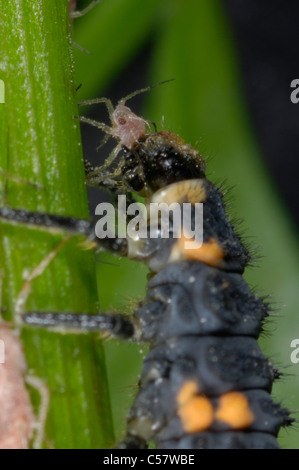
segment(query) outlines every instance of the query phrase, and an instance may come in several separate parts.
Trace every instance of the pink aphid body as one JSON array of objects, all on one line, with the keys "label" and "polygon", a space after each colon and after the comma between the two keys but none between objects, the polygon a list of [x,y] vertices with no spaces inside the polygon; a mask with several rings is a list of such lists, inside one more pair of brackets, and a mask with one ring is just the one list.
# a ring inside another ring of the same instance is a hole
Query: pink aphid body
[{"label": "pink aphid body", "polygon": [[28,449],[33,430],[34,422],[34,416],[28,392],[25,385],[25,378],[27,367],[20,342],[18,336],[9,329],[6,324],[0,321],[0,331],[1,349],[2,355],[0,365],[0,449]]},{"label": "pink aphid body", "polygon": [[118,104],[111,116],[112,128],[111,135],[117,139],[121,145],[123,145],[131,150],[134,145],[139,139],[145,135],[146,131],[146,121],[142,118],[133,113],[128,107],[122,104]]}]

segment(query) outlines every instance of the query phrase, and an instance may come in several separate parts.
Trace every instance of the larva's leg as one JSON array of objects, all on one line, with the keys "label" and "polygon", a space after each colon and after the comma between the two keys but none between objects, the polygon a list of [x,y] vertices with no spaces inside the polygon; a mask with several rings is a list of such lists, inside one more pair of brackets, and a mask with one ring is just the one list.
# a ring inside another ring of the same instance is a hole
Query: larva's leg
[{"label": "larva's leg", "polygon": [[51,329],[60,333],[76,333],[80,334],[90,332],[100,331],[121,339],[128,339],[137,337],[138,329],[131,320],[130,318],[124,315],[113,313],[89,315],[90,314],[62,313],[55,313],[51,312],[47,313],[39,312],[27,312],[22,315],[22,321],[28,325]]},{"label": "larva's leg", "polygon": [[52,233],[66,232],[80,235],[80,234],[88,236],[92,234],[92,225],[89,221],[72,217],[68,217],[44,213],[4,207],[0,207],[0,219],[3,221],[7,221],[11,224],[24,224],[27,226],[35,226],[40,229]]},{"label": "larva's leg", "polygon": [[31,225],[36,227],[41,230],[53,233],[65,232],[69,234],[80,235],[84,235],[87,239],[87,243],[91,242],[92,247],[98,247],[107,250],[120,256],[126,256],[127,252],[127,242],[126,238],[120,238],[116,237],[112,238],[98,238],[95,233],[95,223],[83,219],[79,219],[72,217],[68,217],[44,213],[32,212],[24,210],[7,208],[0,208],[0,219],[8,221],[11,223]]}]

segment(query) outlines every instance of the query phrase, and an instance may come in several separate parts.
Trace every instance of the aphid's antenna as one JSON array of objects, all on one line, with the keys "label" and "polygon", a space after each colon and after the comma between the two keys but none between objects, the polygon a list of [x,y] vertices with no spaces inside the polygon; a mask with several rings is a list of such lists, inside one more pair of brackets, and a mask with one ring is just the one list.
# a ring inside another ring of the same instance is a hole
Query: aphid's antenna
[{"label": "aphid's antenna", "polygon": [[[102,98],[97,98],[83,101],[78,103],[78,106],[92,105],[94,104],[105,103],[109,114],[110,119],[112,119],[112,116],[115,110],[113,105],[110,99],[104,97]],[[169,79],[158,83],[136,91],[119,100],[118,105],[123,105],[130,99],[137,95],[148,91],[156,87],[174,80],[175,79]],[[99,128],[103,130],[104,132],[109,133],[108,127],[104,123],[100,123],[94,120],[86,118],[80,116],[76,118],[83,122],[84,122]]]},{"label": "aphid's antenna", "polygon": [[175,79],[167,79],[169,80],[162,81],[153,85],[151,85],[145,88],[133,92],[120,100],[119,99],[118,105],[123,105],[130,99],[140,94],[148,91],[156,87],[174,80]]}]

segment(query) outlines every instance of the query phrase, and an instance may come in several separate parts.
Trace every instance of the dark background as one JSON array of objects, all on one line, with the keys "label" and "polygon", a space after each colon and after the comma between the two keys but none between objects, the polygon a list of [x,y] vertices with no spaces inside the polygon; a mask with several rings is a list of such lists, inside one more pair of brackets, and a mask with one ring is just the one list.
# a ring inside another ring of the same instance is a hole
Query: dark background
[{"label": "dark background", "polygon": [[299,165],[298,161],[299,153],[298,127],[299,123],[299,104],[293,104],[289,97],[292,90],[290,84],[292,80],[299,77],[299,30],[298,26],[299,12],[299,2],[295,0],[285,2],[281,0],[266,1],[250,0],[224,0],[231,23],[232,29],[239,54],[239,58],[249,109],[262,152],[271,173],[298,226],[299,226],[299,216],[298,197],[299,193],[298,176]]}]

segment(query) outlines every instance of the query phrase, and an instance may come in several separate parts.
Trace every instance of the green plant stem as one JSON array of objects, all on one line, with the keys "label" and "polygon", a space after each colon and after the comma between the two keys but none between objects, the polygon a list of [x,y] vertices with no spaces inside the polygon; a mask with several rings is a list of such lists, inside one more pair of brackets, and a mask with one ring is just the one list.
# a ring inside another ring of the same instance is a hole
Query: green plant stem
[{"label": "green plant stem", "polygon": [[[88,212],[82,153],[78,122],[72,117],[78,114],[70,29],[67,0],[0,0],[0,14],[1,18],[0,39],[1,46],[0,77],[4,82],[6,95],[5,104],[0,104],[0,168],[3,172],[0,177],[1,205],[87,218]],[[57,448],[107,448],[114,441],[103,349],[98,339],[92,335],[81,336],[69,335],[64,336],[44,331],[24,328],[22,335],[30,373],[41,377],[49,388],[51,399],[45,432],[47,445]],[[73,237],[63,247],[42,274],[32,282],[31,291],[25,306],[27,310],[54,311],[95,312],[97,305],[97,293],[93,252],[81,250],[79,237]],[[3,222],[0,226],[0,251],[1,269],[4,275],[3,292],[3,305],[7,310],[7,318],[13,317],[17,298],[27,276],[62,240],[64,234],[56,235]],[[33,393],[34,402],[40,399]]]}]

